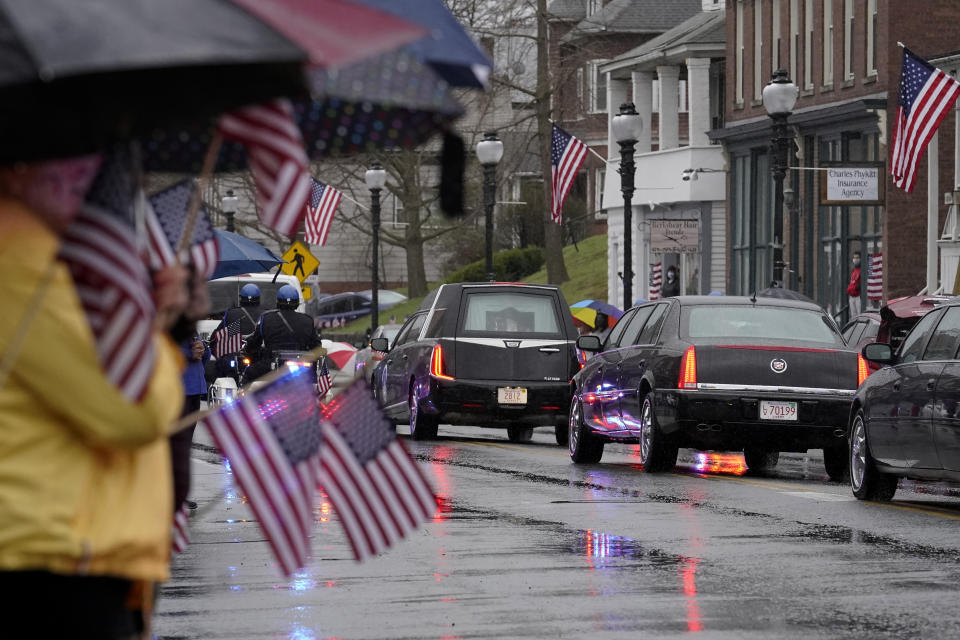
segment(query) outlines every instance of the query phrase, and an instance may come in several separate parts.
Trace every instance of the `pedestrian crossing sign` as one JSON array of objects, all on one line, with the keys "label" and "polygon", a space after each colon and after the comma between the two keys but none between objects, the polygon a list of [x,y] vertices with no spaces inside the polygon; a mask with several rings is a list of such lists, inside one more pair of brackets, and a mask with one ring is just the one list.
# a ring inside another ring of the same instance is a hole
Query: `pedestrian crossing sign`
[{"label": "pedestrian crossing sign", "polygon": [[309,250],[306,245],[299,241],[294,241],[288,250],[284,253],[282,257],[285,262],[281,267],[281,272],[297,277],[301,283],[316,269],[320,262]]}]

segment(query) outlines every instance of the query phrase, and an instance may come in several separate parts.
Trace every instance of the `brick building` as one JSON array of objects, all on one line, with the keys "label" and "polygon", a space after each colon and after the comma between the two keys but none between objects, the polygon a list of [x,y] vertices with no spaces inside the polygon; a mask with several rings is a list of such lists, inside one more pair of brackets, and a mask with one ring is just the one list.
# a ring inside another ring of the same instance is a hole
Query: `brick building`
[{"label": "brick building", "polygon": [[[724,126],[711,132],[712,138],[725,144],[728,173],[728,292],[741,295],[768,285],[773,275],[771,252],[774,196],[769,147],[772,122],[762,105],[762,89],[777,68],[785,68],[799,89],[799,97],[789,120],[794,147],[785,184],[784,239],[784,285],[802,291],[826,307],[839,321],[848,318],[846,290],[853,252],[884,255],[884,299],[917,293],[927,285],[927,159],[921,161],[916,188],[908,195],[894,186],[887,172],[888,144],[896,114],[902,42],[926,59],[960,50],[960,7],[955,0],[921,0],[911,3],[888,0],[730,0],[727,4],[726,106]],[[819,188],[825,162],[884,162],[886,206],[821,206]],[[940,188],[932,196],[937,237],[948,213],[941,192],[953,190],[954,112],[941,124],[938,171]],[[930,270],[937,273],[936,254]]]}]

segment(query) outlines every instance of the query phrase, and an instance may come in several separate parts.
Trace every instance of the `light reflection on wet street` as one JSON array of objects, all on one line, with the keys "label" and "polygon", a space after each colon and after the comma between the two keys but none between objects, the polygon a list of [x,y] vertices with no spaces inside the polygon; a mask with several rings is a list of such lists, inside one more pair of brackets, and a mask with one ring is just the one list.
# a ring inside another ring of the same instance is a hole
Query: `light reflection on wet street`
[{"label": "light reflection on wet street", "polygon": [[952,489],[906,482],[891,506],[856,502],[846,485],[827,483],[819,452],[783,455],[777,469],[766,477],[748,476],[740,454],[705,454],[685,450],[675,471],[654,476],[641,472],[635,445],[609,445],[600,465],[574,466],[548,430],[538,430],[531,445],[510,444],[501,432],[442,427],[439,440],[407,443],[430,477],[440,502],[431,523],[382,556],[357,565],[327,498],[316,499],[312,561],[291,580],[282,580],[243,496],[236,493],[228,468],[199,432],[194,453],[194,499],[201,505],[191,522],[192,545],[174,561],[172,581],[163,588],[154,622],[157,638],[280,638],[304,640],[363,638],[589,638],[677,637],[726,638],[887,638],[960,636],[960,614],[955,606],[960,585],[960,500]]}]

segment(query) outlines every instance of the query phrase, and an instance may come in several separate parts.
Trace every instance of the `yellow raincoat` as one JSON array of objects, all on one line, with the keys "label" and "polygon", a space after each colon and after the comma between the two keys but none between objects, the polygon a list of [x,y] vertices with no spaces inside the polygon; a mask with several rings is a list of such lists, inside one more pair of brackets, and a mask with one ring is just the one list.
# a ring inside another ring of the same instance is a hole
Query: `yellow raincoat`
[{"label": "yellow raincoat", "polygon": [[[46,570],[59,573],[103,575],[136,580],[159,581],[167,578],[172,510],[172,484],[167,435],[181,410],[183,394],[180,377],[181,356],[172,341],[156,335],[156,365],[147,395],[139,405],[129,402],[107,379],[99,366],[93,338],[66,267],[58,262],[24,340],[9,377],[0,388],[0,570]],[[16,331],[57,251],[59,239],[21,204],[0,197],[0,354],[7,354]]]}]

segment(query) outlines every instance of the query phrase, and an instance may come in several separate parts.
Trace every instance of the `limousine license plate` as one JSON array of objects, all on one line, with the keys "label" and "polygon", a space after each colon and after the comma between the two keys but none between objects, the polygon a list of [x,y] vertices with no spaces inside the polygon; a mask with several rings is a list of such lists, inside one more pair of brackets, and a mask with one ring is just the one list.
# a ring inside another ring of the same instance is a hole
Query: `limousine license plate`
[{"label": "limousine license plate", "polygon": [[764,420],[785,421],[798,421],[797,402],[791,401],[760,401],[760,419]]},{"label": "limousine license plate", "polygon": [[497,389],[498,404],[527,404],[527,389],[520,387],[506,387]]}]

